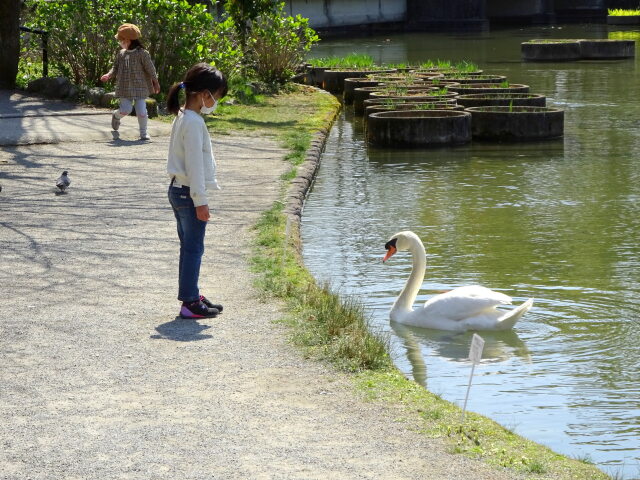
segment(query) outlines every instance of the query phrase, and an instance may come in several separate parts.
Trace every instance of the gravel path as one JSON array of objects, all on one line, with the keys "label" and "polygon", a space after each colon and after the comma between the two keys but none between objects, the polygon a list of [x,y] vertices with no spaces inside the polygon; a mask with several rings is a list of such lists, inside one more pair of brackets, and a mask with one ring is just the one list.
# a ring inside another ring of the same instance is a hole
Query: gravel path
[{"label": "gravel path", "polygon": [[[226,306],[223,316],[200,322],[177,319],[176,278],[178,248],[174,220],[166,198],[165,157],[169,139],[160,136],[147,144],[135,141],[134,120],[123,127],[122,140],[3,147],[0,157],[0,351],[0,479],[456,479],[496,480],[514,478],[463,457],[446,453],[443,444],[412,432],[393,408],[363,401],[354,393],[348,376],[305,359],[286,342],[285,328],[273,322],[281,316],[281,304],[260,299],[248,266],[253,223],[279,196],[279,176],[286,168],[283,149],[263,138],[226,136],[214,139],[222,190],[214,196],[215,210],[208,230],[201,282],[204,294]],[[56,195],[54,182],[64,168],[73,180],[68,194]]]}]

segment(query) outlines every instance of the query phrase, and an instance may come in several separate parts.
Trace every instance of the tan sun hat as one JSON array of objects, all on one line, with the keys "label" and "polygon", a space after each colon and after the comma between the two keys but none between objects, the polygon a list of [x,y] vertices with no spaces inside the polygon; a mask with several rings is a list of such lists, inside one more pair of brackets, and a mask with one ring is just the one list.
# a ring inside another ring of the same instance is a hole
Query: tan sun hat
[{"label": "tan sun hat", "polygon": [[140,38],[141,34],[140,30],[135,24],[125,23],[120,26],[115,37],[118,40],[135,40]]}]

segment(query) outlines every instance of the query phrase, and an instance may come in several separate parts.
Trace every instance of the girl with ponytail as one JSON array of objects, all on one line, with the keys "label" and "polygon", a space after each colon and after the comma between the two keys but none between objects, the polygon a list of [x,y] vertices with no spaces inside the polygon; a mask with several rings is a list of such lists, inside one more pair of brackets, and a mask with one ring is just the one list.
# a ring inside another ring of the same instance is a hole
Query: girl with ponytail
[{"label": "girl with ponytail", "polygon": [[[210,218],[209,204],[206,189],[219,189],[216,178],[216,164],[212,151],[210,136],[202,115],[215,111],[218,101],[227,94],[227,82],[223,74],[212,66],[205,63],[198,63],[190,68],[182,82],[174,84],[168,92],[167,101],[168,111],[177,116],[173,123],[168,154],[167,172],[171,180],[168,195],[177,223],[177,229],[180,245],[178,291],[178,300],[182,302],[180,313],[181,318],[203,318],[214,317],[223,310],[222,305],[212,303],[200,293],[198,283],[201,262],[204,251],[204,240],[206,225]],[[184,92],[184,104],[180,103],[180,93]]]}]

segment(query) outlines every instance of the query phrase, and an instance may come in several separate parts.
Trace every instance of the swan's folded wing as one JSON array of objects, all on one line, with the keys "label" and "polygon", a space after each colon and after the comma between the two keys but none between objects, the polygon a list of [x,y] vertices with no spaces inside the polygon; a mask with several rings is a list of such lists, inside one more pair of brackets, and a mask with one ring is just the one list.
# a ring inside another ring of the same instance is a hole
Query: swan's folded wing
[{"label": "swan's folded wing", "polygon": [[493,309],[500,304],[511,304],[511,298],[504,294],[479,286],[467,286],[457,288],[446,293],[438,295],[430,299],[425,303],[424,308],[432,315],[442,318],[447,318],[454,321],[458,321],[481,314]]}]

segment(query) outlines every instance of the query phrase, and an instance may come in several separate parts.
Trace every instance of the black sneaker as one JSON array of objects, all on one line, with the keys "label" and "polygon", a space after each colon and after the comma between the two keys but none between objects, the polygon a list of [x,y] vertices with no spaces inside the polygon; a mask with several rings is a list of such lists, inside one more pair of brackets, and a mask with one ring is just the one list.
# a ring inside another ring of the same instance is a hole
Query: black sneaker
[{"label": "black sneaker", "polygon": [[212,308],[217,309],[220,314],[223,310],[223,306],[219,304],[214,304],[210,301],[203,295],[200,295],[200,301],[205,304],[208,308]]},{"label": "black sneaker", "polygon": [[180,317],[184,319],[207,318],[211,318],[217,316],[219,312],[219,310],[215,308],[210,308],[201,301],[199,300],[192,302],[183,302],[180,312]]}]

